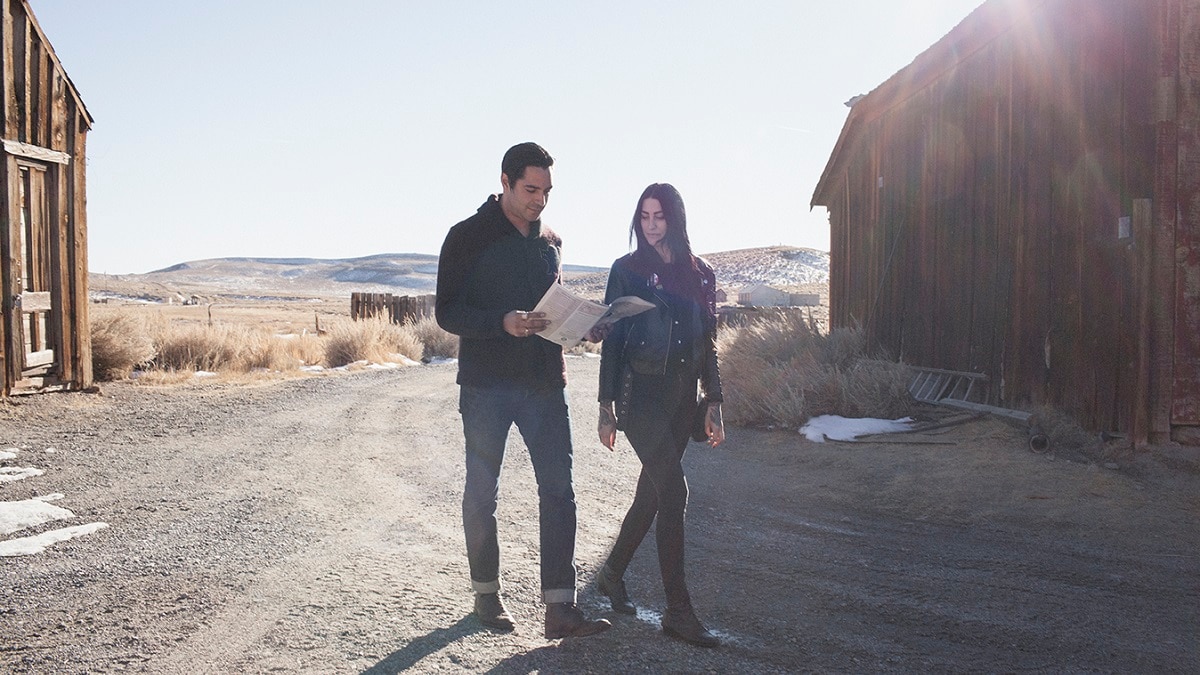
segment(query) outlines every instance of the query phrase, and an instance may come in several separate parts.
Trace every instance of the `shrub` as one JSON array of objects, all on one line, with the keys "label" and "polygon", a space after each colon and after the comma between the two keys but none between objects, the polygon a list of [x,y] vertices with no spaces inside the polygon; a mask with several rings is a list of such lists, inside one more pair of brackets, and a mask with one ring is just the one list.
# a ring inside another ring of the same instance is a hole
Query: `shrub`
[{"label": "shrub", "polygon": [[149,362],[155,357],[155,346],[148,333],[145,320],[140,316],[118,310],[103,310],[93,309],[91,316],[92,365],[95,379],[103,381],[128,378],[133,369]]},{"label": "shrub", "polygon": [[300,365],[299,360],[292,355],[288,346],[269,331],[251,326],[231,324],[203,325],[183,325],[164,323],[156,332],[155,339],[157,355],[152,363],[155,368],[166,370],[227,372],[248,372],[255,369],[278,371],[294,370]]},{"label": "shrub", "polygon": [[283,341],[283,346],[286,351],[300,366],[307,365],[325,365],[325,348],[324,341],[317,335],[306,331],[298,335],[279,336]]},{"label": "shrub", "polygon": [[424,346],[424,358],[458,358],[458,337],[441,328],[433,317],[425,317],[412,324],[406,324]]},{"label": "shrub", "polygon": [[353,321],[339,321],[333,325],[326,337],[325,360],[330,367],[338,367],[365,360],[376,363],[393,362],[398,354],[415,361],[420,361],[424,354],[424,346],[413,328],[391,323],[387,318],[376,318]]},{"label": "shrub", "polygon": [[866,353],[865,338],[859,329],[839,329],[824,335],[814,320],[795,314],[783,314],[764,319],[739,329],[723,328],[719,338],[726,419],[732,423],[750,425],[756,424],[798,427],[815,415],[836,414],[848,417],[899,417],[911,411],[914,404],[906,389],[911,373],[902,363],[872,357]]}]

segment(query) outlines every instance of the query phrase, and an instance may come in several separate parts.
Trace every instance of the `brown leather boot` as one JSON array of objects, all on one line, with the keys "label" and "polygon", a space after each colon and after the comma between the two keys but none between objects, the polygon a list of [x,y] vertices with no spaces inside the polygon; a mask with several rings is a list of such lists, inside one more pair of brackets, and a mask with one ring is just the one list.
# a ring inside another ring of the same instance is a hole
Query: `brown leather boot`
[{"label": "brown leather boot", "polygon": [[609,598],[614,611],[625,614],[636,615],[637,609],[630,600],[623,580],[612,572],[606,564],[600,570],[597,576],[597,589],[599,593]]},{"label": "brown leather boot", "polygon": [[665,613],[661,622],[663,633],[670,637],[684,641],[697,646],[708,648],[714,648],[720,645],[720,640],[703,626],[690,608],[685,611],[675,612],[669,611]]},{"label": "brown leather boot", "polygon": [[567,637],[583,637],[602,632],[611,627],[611,623],[604,619],[591,620],[587,619],[574,603],[550,603],[546,605],[545,626],[545,638],[550,639],[555,639]]},{"label": "brown leather boot", "polygon": [[512,617],[504,605],[498,593],[491,593],[487,594],[477,593],[475,596],[474,613],[485,626],[504,631],[511,631],[515,628]]}]

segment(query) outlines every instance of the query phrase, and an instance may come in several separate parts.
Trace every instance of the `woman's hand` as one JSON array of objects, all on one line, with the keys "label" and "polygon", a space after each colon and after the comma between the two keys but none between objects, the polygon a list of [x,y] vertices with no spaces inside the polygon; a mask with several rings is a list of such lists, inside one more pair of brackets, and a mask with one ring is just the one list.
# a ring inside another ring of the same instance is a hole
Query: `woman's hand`
[{"label": "woman's hand", "polygon": [[616,419],[612,401],[608,402],[600,402],[599,412],[598,431],[600,442],[611,451],[614,450],[617,432],[616,423]]},{"label": "woman's hand", "polygon": [[721,444],[725,439],[725,434],[720,403],[710,403],[706,412],[705,429],[708,439],[707,443],[714,448]]},{"label": "woman's hand", "polygon": [[614,323],[609,323],[602,326],[593,326],[585,336],[586,341],[594,343],[600,343],[609,335],[613,327]]}]

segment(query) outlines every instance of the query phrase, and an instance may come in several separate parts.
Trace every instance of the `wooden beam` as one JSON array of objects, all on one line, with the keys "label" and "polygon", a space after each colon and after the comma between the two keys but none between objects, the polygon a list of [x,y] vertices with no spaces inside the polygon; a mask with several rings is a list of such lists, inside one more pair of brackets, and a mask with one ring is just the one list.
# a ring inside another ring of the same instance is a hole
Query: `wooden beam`
[{"label": "wooden beam", "polygon": [[11,140],[2,140],[3,150],[9,154],[33,160],[66,165],[70,162],[71,156],[65,152],[61,152],[30,144]]},{"label": "wooden beam", "polygon": [[1174,376],[1174,340],[1176,271],[1177,267],[1175,237],[1178,213],[1178,197],[1179,137],[1177,115],[1169,106],[1173,99],[1164,95],[1177,90],[1180,59],[1180,7],[1178,3],[1162,3],[1158,10],[1155,40],[1158,69],[1157,89],[1160,100],[1155,116],[1155,156],[1151,263],[1150,344],[1150,442],[1156,444],[1170,442]]},{"label": "wooden beam", "polygon": [[27,291],[20,294],[21,304],[21,310],[24,312],[47,311],[51,310],[51,295],[49,291],[41,291],[35,292]]},{"label": "wooden beam", "polygon": [[19,234],[17,229],[20,222],[20,169],[14,156],[0,158],[0,189],[4,199],[0,206],[0,237],[3,241],[2,250],[3,259],[0,263],[0,268],[7,272],[0,281],[0,304],[7,334],[3,348],[7,355],[7,370],[5,374],[5,391],[11,390],[16,382],[22,379],[22,368],[24,348],[21,326],[21,317],[15,306],[15,295],[20,287],[22,278]]},{"label": "wooden beam", "polygon": [[14,28],[10,2],[6,0],[0,0],[0,58],[3,70],[3,100],[0,104],[3,108],[3,137],[8,138],[16,138],[18,118],[14,60]]},{"label": "wooden beam", "polygon": [[90,337],[88,264],[87,243],[88,225],[86,209],[86,138],[89,122],[81,109],[72,115],[68,131],[68,151],[77,159],[71,166],[63,170],[62,175],[66,184],[61,192],[65,198],[62,209],[66,218],[68,274],[70,281],[70,300],[63,303],[73,307],[70,339],[75,350],[71,362],[74,369],[73,381],[82,389],[90,388],[93,383],[92,346]]},{"label": "wooden beam", "polygon": [[1130,413],[1131,425],[1131,441],[1137,450],[1149,443],[1151,426],[1150,418],[1152,408],[1151,371],[1152,334],[1151,317],[1153,246],[1153,207],[1150,199],[1137,199],[1133,201],[1132,220],[1134,255],[1133,274],[1136,329],[1137,333],[1135,379]]},{"label": "wooden beam", "polygon": [[28,15],[23,12],[19,15],[13,14],[13,50],[11,54],[14,70],[14,92],[16,96],[16,112],[15,135],[10,137],[26,142],[30,140],[31,121],[30,108],[31,95],[29,58],[31,42]]}]

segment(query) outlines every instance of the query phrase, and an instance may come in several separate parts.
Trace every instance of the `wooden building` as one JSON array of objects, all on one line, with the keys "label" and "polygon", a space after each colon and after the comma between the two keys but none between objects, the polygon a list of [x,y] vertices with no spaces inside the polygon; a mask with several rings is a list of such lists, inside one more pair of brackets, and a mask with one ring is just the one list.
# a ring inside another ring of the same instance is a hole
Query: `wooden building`
[{"label": "wooden building", "polygon": [[80,389],[92,386],[92,373],[88,311],[85,178],[85,139],[93,121],[25,0],[0,0],[0,51],[3,63],[3,131],[0,176],[0,299],[3,320],[0,324],[0,395],[59,389]]},{"label": "wooden building", "polygon": [[989,403],[1013,409],[1052,405],[1093,430],[1130,433],[1136,442],[1200,441],[1200,4],[1195,0],[987,0],[945,37],[852,106],[811,202],[829,209],[831,232],[831,321],[834,326],[861,325],[872,343],[913,365],[986,374]]},{"label": "wooden building", "polygon": [[790,297],[788,292],[765,285],[759,284],[739,290],[737,296],[739,305],[764,307],[785,306],[790,306]]}]

